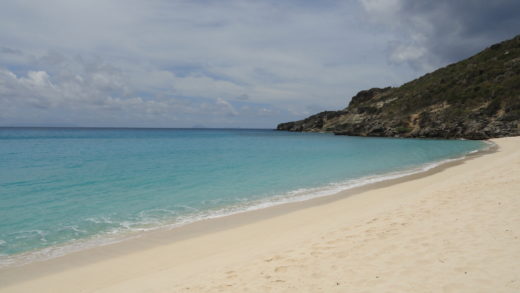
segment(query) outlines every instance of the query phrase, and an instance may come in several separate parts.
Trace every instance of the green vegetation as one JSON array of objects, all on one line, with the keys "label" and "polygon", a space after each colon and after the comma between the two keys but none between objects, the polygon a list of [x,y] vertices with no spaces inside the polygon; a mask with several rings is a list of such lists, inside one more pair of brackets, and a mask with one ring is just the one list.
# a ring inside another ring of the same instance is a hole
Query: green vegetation
[{"label": "green vegetation", "polygon": [[337,134],[375,136],[428,137],[481,139],[485,138],[515,135],[520,135],[520,35],[512,39],[496,44],[469,58],[437,70],[396,88],[375,88],[359,92],[351,101],[348,107],[341,111],[327,111],[312,116],[304,120],[280,124],[278,130],[301,131],[331,131]]}]

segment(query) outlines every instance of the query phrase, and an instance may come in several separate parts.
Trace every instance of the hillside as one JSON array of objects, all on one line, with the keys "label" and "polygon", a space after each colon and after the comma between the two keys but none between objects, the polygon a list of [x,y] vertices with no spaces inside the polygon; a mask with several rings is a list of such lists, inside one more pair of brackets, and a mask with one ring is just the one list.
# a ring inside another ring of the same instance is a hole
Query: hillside
[{"label": "hillside", "polygon": [[362,91],[353,97],[347,108],[337,111],[326,111],[309,117],[303,120],[279,124],[276,130],[316,132],[332,132],[339,135],[404,137],[460,138],[477,139],[520,135],[520,35],[512,39],[496,44],[469,58],[437,70],[396,88],[378,88]]}]

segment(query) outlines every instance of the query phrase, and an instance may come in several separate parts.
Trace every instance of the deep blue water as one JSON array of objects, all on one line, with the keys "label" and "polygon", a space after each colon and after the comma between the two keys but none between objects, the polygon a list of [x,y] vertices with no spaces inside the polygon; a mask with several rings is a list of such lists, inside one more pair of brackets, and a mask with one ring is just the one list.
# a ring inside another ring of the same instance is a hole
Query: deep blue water
[{"label": "deep blue water", "polygon": [[278,132],[270,130],[115,129],[0,128],[0,263],[12,261],[12,256],[72,244],[91,239],[100,239],[125,232],[181,223],[262,206],[327,194],[376,179],[387,173],[424,168],[426,164],[460,156],[484,147],[485,143],[476,141],[345,137],[323,134]]}]

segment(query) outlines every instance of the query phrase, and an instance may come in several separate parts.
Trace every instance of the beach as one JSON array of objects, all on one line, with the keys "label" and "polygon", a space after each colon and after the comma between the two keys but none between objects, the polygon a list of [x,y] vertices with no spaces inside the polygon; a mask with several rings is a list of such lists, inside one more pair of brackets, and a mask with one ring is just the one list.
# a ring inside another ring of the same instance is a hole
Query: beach
[{"label": "beach", "polygon": [[0,292],[520,292],[520,159],[520,137],[491,139],[498,146],[496,151],[439,167],[427,172],[320,199],[268,208],[263,210],[204,221],[169,231],[156,231],[135,239],[65,255],[51,260],[0,270]]}]

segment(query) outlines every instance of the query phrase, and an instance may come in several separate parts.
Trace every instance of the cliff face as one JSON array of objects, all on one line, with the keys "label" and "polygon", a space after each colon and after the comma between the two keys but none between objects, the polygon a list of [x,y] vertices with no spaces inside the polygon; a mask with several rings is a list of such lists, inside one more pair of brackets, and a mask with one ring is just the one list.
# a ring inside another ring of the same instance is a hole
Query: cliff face
[{"label": "cliff face", "polygon": [[520,35],[513,39],[496,44],[474,56],[462,61],[437,70],[396,88],[375,88],[360,92],[353,97],[347,108],[339,111],[326,111],[309,117],[303,120],[279,124],[277,130],[320,132],[331,132],[341,135],[368,136],[452,138],[483,139],[497,137],[520,135]]}]

